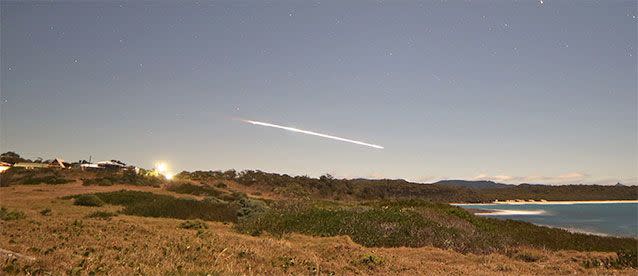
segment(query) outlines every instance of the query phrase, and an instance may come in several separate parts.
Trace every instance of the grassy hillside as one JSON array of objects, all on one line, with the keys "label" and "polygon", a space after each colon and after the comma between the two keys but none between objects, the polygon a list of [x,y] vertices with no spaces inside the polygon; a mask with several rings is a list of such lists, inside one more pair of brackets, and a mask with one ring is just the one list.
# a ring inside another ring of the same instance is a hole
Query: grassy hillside
[{"label": "grassy hillside", "polygon": [[[418,274],[425,263],[431,264],[433,274],[466,273],[498,274],[502,273],[545,274],[568,273],[636,273],[638,240],[629,238],[603,237],[569,232],[522,222],[478,217],[461,208],[449,205],[444,201],[483,200],[493,192],[488,188],[484,194],[471,189],[415,184],[400,180],[339,180],[326,176],[318,179],[252,172],[183,172],[173,181],[118,172],[88,172],[68,170],[9,170],[2,180],[7,180],[0,189],[2,200],[0,211],[0,261],[5,272],[107,273],[178,274],[190,273],[237,274]],[[587,189],[588,193],[597,192],[597,186],[545,188],[518,186],[509,196],[517,196],[522,193],[552,195],[567,189]],[[34,184],[24,180],[49,177],[67,179],[66,183]],[[606,191],[606,196],[623,196],[624,189]],[[6,250],[27,256],[10,255]],[[159,261],[167,258],[174,260],[169,263]]]}]

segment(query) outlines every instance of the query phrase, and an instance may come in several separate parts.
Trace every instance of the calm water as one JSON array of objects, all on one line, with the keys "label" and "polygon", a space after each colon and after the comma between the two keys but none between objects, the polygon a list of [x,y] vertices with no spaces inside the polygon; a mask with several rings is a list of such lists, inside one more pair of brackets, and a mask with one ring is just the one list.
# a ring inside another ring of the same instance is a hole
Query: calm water
[{"label": "calm water", "polygon": [[589,204],[575,203],[562,205],[516,204],[511,205],[497,204],[459,205],[460,207],[476,209],[496,211],[490,214],[482,214],[490,217],[525,221],[540,225],[562,228],[572,231],[615,236],[619,236],[638,237],[638,203],[611,203]]}]

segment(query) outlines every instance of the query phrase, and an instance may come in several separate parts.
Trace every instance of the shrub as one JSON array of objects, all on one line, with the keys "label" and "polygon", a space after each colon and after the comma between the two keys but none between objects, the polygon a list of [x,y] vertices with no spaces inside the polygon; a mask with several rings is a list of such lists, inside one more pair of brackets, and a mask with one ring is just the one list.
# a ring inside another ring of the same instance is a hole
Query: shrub
[{"label": "shrub", "polygon": [[206,229],[208,228],[207,224],[203,221],[199,220],[189,220],[185,221],[180,224],[180,228],[187,229]]},{"label": "shrub", "polygon": [[[167,195],[161,195],[147,192],[121,190],[121,191],[91,194],[105,203],[125,206],[121,213],[131,215],[150,217],[165,217],[183,219],[198,219],[214,221],[223,221],[234,222],[237,218],[238,207],[233,204],[213,202],[212,201],[177,198]],[[84,195],[82,195],[71,196],[77,200]]]},{"label": "shrub", "polygon": [[88,195],[80,195],[76,198],[75,199],[74,203],[75,205],[84,206],[94,206],[98,207],[104,205],[104,203],[98,196],[90,194],[86,194]]},{"label": "shrub", "polygon": [[101,186],[110,186],[116,184],[124,184],[140,186],[148,186],[159,187],[164,181],[161,177],[150,176],[138,174],[133,171],[129,170],[122,171],[122,172],[106,170],[99,172],[98,176],[94,178],[86,179],[82,179],[83,185],[88,186],[94,185]]},{"label": "shrub", "polygon": [[385,262],[384,261],[383,259],[377,256],[370,254],[368,254],[361,257],[361,258],[356,261],[356,264],[364,265],[370,269],[372,269],[377,266],[381,265]]},{"label": "shrub", "polygon": [[619,267],[627,267],[638,268],[638,248],[635,247],[631,249],[625,249],[617,251],[617,258],[616,262]]},{"label": "shrub", "polygon": [[19,211],[13,211],[9,210],[4,207],[0,207],[0,220],[8,221],[13,220],[17,220],[25,218],[26,216],[23,212]]},{"label": "shrub", "polygon": [[116,213],[100,211],[96,211],[86,216],[88,218],[92,218],[109,220],[113,217],[118,215]]},{"label": "shrub", "polygon": [[266,212],[269,208],[267,204],[260,200],[245,198],[241,198],[233,203],[238,204],[239,208],[237,215],[240,218],[248,218],[246,217],[262,214]]},{"label": "shrub", "polygon": [[47,175],[49,176],[35,177],[29,177],[22,180],[21,184],[27,185],[46,184],[55,185],[60,184],[64,184],[69,183],[74,181],[71,179],[66,179],[62,177],[55,175]]},{"label": "shrub", "polygon": [[178,183],[169,185],[166,189],[170,191],[183,194],[189,194],[201,196],[219,196],[222,192],[214,188],[209,186],[195,185],[188,183]]},{"label": "shrub", "polygon": [[47,209],[44,209],[41,211],[40,212],[41,215],[46,216],[50,216],[52,212],[53,211],[49,208],[45,208]]},{"label": "shrub", "polygon": [[220,195],[219,196],[220,199],[227,201],[235,201],[239,200],[243,198],[247,198],[247,196],[245,193],[233,191],[231,194],[224,193]]},{"label": "shrub", "polygon": [[616,252],[617,256],[615,259],[610,257],[602,259],[598,259],[594,258],[583,261],[582,264],[585,268],[599,268],[599,267],[620,269],[627,268],[638,268],[638,257],[637,253],[638,249],[635,248],[631,249],[626,249],[620,250]]},{"label": "shrub", "polygon": [[533,252],[524,250],[522,251],[518,251],[511,255],[510,257],[521,261],[528,262],[536,262],[543,259],[543,256]]},{"label": "shrub", "polygon": [[215,187],[220,188],[226,188],[228,187],[227,184],[226,184],[223,182],[218,182],[215,186]]},{"label": "shrub", "polygon": [[236,228],[240,231],[249,234],[257,234],[264,231],[277,235],[294,232],[319,236],[327,236],[348,235],[356,242],[365,246],[379,246],[384,247],[401,246],[418,247],[426,245],[433,245],[445,247],[445,240],[452,239],[456,234],[457,230],[440,226],[413,211],[396,208],[338,208],[333,209],[315,206],[301,205],[278,206],[261,215],[253,216],[239,222]]}]

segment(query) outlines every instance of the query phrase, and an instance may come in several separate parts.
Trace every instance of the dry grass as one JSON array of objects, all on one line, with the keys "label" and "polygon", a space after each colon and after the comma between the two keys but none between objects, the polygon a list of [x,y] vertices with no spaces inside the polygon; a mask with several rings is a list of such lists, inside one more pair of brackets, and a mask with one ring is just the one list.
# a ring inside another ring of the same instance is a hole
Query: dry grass
[{"label": "dry grass", "polygon": [[[429,247],[417,248],[367,248],[354,243],[347,237],[320,238],[294,234],[279,239],[266,235],[255,237],[238,233],[232,229],[232,225],[206,221],[207,229],[184,229],[179,226],[185,221],[174,219],[137,217],[120,215],[108,220],[86,219],[87,215],[97,211],[116,212],[120,207],[114,206],[92,207],[74,206],[72,201],[59,199],[61,196],[128,189],[195,198],[191,196],[173,193],[157,188],[134,186],[83,186],[79,183],[52,186],[46,185],[0,187],[0,202],[5,207],[23,212],[28,216],[24,219],[0,222],[0,248],[36,258],[35,261],[21,260],[13,264],[2,259],[3,269],[9,269],[14,265],[20,268],[40,269],[58,274],[79,271],[85,274],[92,271],[131,275],[135,273],[158,275],[174,272],[203,272],[215,274],[267,275],[294,274],[376,274],[381,275],[452,274],[492,275],[513,274],[530,275],[537,274],[617,274],[636,275],[636,270],[585,269],[581,264],[584,259],[611,257],[613,253],[561,251],[556,252],[526,248],[517,249],[510,254],[465,255],[452,251]],[[52,209],[50,216],[41,216],[40,211],[46,208]]]}]

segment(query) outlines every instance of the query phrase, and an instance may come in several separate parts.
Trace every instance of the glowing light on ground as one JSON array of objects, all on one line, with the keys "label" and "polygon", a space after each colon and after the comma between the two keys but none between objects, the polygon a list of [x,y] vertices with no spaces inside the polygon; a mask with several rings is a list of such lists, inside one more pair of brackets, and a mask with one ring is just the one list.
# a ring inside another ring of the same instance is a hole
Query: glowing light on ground
[{"label": "glowing light on ground", "polygon": [[277,128],[294,132],[306,134],[336,140],[351,143],[378,149],[384,149],[384,147],[379,145],[364,142],[350,139],[319,133],[300,129],[286,126],[263,122],[248,120],[241,120],[241,121],[255,125]]},{"label": "glowing light on ground", "polygon": [[170,172],[169,170],[169,166],[164,162],[158,162],[156,163],[155,164],[155,169],[160,175],[164,176],[167,180],[171,180],[174,176],[174,173]]}]

